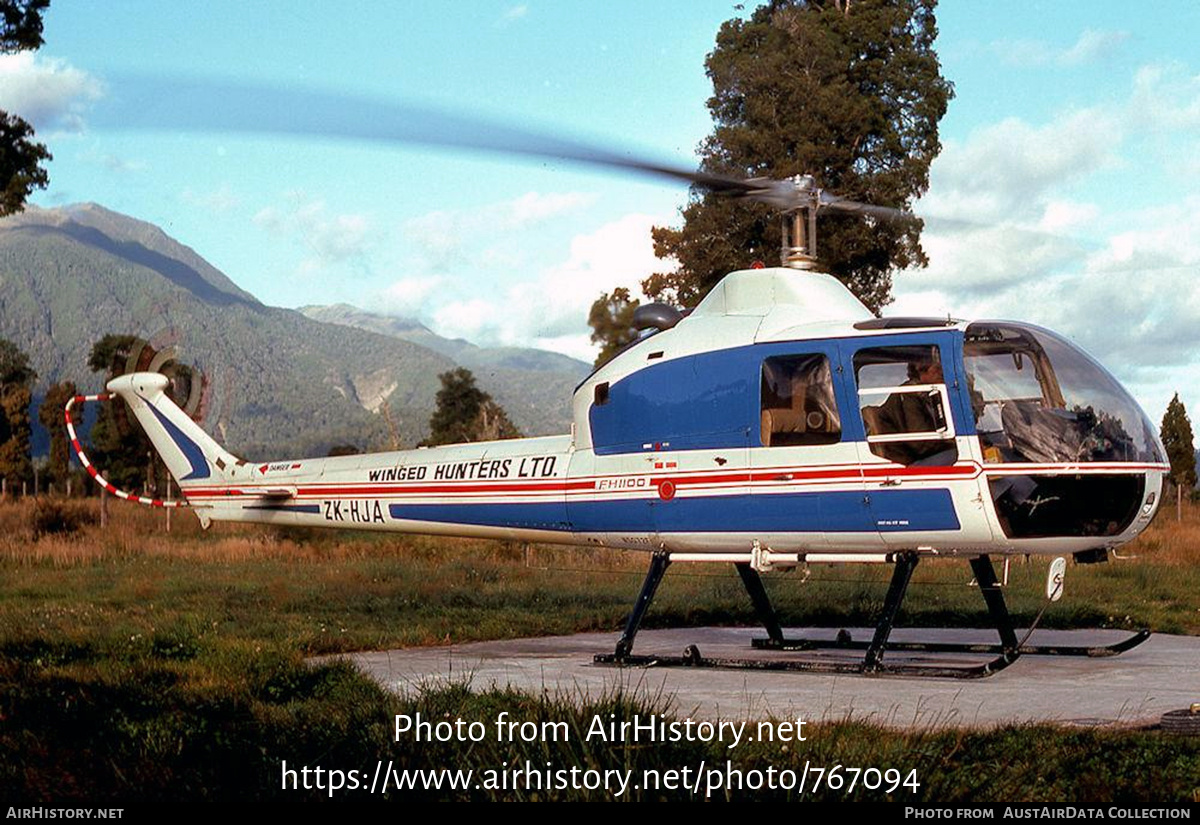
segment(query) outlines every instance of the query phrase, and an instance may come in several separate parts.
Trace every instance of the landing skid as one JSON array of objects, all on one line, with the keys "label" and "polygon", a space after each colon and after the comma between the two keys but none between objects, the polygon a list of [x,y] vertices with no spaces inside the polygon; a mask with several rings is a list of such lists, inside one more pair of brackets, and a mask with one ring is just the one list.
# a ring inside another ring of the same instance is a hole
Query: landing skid
[{"label": "landing skid", "polygon": [[[1143,629],[1122,640],[1106,645],[1020,645],[1019,653],[1025,655],[1075,656],[1101,658],[1114,656],[1138,646],[1150,637],[1151,631]],[[869,643],[844,637],[830,640],[800,637],[777,640],[773,638],[752,638],[752,648],[764,650],[799,651],[828,649],[833,650],[867,650]],[[1003,653],[1003,645],[984,643],[889,642],[888,649],[894,651],[940,653]]]},{"label": "landing skid", "polygon": [[1001,655],[987,662],[975,665],[901,664],[881,664],[870,670],[866,669],[864,662],[848,662],[809,660],[766,660],[725,657],[704,657],[696,646],[692,645],[685,649],[682,656],[634,655],[618,657],[614,654],[597,654],[593,660],[598,664],[626,667],[689,667],[744,670],[911,677],[970,679],[986,677],[1003,669],[1016,660],[1017,656]]},{"label": "landing skid", "polygon": [[[847,634],[836,640],[786,638],[758,573],[747,563],[734,564],[769,637],[752,641],[753,648],[774,651],[865,650],[861,661],[842,661],[827,659],[752,659],[703,656],[696,645],[688,646],[680,656],[632,655],[632,645],[642,620],[671,561],[668,552],[655,553],[637,601],[613,653],[594,656],[595,664],[640,667],[689,667],[888,676],[972,679],[989,676],[1011,665],[1023,654],[1103,657],[1119,654],[1145,641],[1151,635],[1145,629],[1120,642],[1102,646],[1026,645],[1019,643],[989,556],[983,555],[969,560],[999,638],[999,644],[888,642],[895,619],[920,557],[914,552],[897,553],[892,579],[885,597],[882,614],[870,642],[851,640]],[[990,661],[969,664],[894,662],[884,660],[886,652],[966,653],[995,655]]]}]

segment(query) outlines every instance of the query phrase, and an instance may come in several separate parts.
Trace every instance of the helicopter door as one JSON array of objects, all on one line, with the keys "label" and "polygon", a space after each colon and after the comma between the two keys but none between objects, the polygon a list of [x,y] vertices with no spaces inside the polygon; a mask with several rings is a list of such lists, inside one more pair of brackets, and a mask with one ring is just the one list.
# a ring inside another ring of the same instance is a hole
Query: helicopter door
[{"label": "helicopter door", "polygon": [[864,500],[875,528],[887,544],[940,543],[948,532],[960,533],[961,525],[956,506],[954,480],[959,453],[948,383],[956,382],[954,363],[935,342],[863,347],[854,352],[852,361],[863,440],[858,442],[865,494]]},{"label": "helicopter door", "polygon": [[839,375],[844,373],[836,348],[816,348],[789,352],[764,353],[760,366],[761,372],[758,449],[753,450],[753,514],[761,531],[760,540],[778,550],[794,543],[796,550],[837,547],[843,544],[861,545],[864,536],[876,533],[865,507],[855,442],[844,437],[844,411],[853,409],[851,397]]}]

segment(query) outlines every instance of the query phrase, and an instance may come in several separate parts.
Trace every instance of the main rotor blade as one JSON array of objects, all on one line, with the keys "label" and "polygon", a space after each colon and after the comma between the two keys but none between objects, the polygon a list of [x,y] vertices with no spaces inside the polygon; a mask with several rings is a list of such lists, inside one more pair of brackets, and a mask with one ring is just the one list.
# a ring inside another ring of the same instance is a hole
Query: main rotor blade
[{"label": "main rotor blade", "polygon": [[498,122],[454,114],[425,105],[314,90],[193,78],[151,78],[136,76],[116,76],[110,79],[111,96],[91,117],[93,124],[103,128],[297,135],[464,149],[558,159],[595,166],[612,167],[693,184],[721,193],[791,209],[798,204],[795,188],[790,182],[726,177],[686,168]]},{"label": "main rotor blade", "polygon": [[849,214],[868,215],[879,220],[890,221],[908,221],[919,220],[918,216],[908,211],[896,208],[863,203],[841,198],[822,192],[820,208]]}]

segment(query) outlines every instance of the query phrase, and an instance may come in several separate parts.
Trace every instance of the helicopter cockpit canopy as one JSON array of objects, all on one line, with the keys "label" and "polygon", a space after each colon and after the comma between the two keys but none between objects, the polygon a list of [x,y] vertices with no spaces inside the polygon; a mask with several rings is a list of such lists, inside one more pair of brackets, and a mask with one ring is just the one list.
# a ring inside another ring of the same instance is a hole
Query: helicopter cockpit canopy
[{"label": "helicopter cockpit canopy", "polygon": [[1136,402],[1107,371],[1074,345],[1042,328],[1009,322],[977,322],[965,330],[964,356],[968,387],[985,461],[992,463],[1164,462],[1163,452],[1154,429]]}]

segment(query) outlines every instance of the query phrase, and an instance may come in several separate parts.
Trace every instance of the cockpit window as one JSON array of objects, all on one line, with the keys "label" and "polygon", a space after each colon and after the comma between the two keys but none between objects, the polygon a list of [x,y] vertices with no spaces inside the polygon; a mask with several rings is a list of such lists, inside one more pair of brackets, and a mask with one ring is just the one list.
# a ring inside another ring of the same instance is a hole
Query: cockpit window
[{"label": "cockpit window", "polygon": [[1159,462],[1164,460],[1152,426],[1136,403],[1112,376],[1078,348],[1046,330],[1015,324],[983,323],[970,325],[965,334],[964,355],[969,394],[986,462],[994,463]]}]

